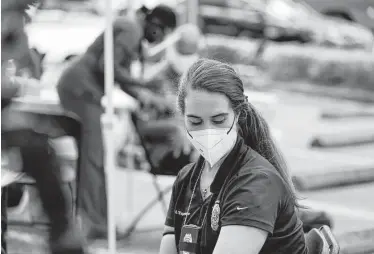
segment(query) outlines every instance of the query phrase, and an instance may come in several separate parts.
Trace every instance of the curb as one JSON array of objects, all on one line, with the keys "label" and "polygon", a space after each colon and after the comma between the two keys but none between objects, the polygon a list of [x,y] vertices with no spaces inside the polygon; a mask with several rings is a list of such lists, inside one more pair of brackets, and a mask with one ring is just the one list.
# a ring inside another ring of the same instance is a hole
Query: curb
[{"label": "curb", "polygon": [[343,100],[355,101],[363,103],[367,103],[374,104],[374,91],[356,90],[351,88],[339,87],[331,87],[309,83],[307,83],[304,81],[296,82],[292,82],[288,83],[279,81],[272,81],[272,83],[259,89],[260,90],[279,90],[297,93],[314,96],[332,98]]},{"label": "curb", "polygon": [[335,120],[343,119],[360,118],[374,118],[374,112],[363,112],[357,111],[359,112],[345,112],[341,113],[337,112],[325,112],[320,115],[321,120],[322,119]]},{"label": "curb", "polygon": [[374,131],[365,132],[361,131],[352,133],[327,134],[321,135],[320,135],[312,139],[311,144],[310,142],[310,147],[315,148],[313,147],[324,148],[333,148],[339,147],[354,146],[366,144],[374,143]]},{"label": "curb", "polygon": [[340,254],[363,254],[374,253],[374,229],[366,229],[366,230],[344,233],[336,237],[340,246]]},{"label": "curb", "polygon": [[372,166],[360,167],[356,168],[348,167],[344,169],[340,167],[335,170],[329,170],[330,172],[326,171],[325,173],[313,174],[299,176],[295,175],[292,179],[296,189],[300,191],[305,191],[325,189],[328,188],[345,186],[359,184],[363,183],[374,182],[374,165]]}]

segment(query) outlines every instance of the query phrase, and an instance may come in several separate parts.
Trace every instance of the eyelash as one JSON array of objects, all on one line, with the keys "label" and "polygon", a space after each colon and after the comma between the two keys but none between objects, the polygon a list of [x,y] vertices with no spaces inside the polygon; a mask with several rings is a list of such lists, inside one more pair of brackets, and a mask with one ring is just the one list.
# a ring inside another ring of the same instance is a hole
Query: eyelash
[{"label": "eyelash", "polygon": [[212,121],[216,124],[222,124],[225,120],[226,119],[219,121]]},{"label": "eyelash", "polygon": [[[225,120],[226,119],[219,121],[213,121],[214,124],[222,124]],[[203,121],[196,123],[195,122],[191,122],[192,125],[196,126],[201,124],[202,122]]]}]

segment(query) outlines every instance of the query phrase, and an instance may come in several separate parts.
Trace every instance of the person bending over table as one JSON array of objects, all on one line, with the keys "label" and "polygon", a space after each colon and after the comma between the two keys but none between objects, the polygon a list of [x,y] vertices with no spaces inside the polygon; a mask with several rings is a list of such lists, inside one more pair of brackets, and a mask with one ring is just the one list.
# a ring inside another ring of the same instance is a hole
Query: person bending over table
[{"label": "person bending over table", "polygon": [[[103,112],[101,100],[104,94],[104,33],[102,33],[92,44],[82,56],[76,59],[63,73],[59,80],[57,88],[61,103],[63,107],[75,113],[80,117],[83,124],[82,156],[81,163],[80,184],[78,192],[78,210],[82,221],[82,225],[87,237],[93,239],[107,237],[107,204],[104,165],[103,161],[104,157],[101,123],[100,118]],[[176,16],[173,10],[163,5],[159,5],[148,11],[145,15],[123,16],[116,18],[113,25],[114,47],[114,78],[122,90],[136,99],[143,105],[157,108],[160,112],[169,107],[163,98],[147,89],[153,81],[147,82],[131,77],[130,67],[134,60],[142,57],[142,53],[146,54],[141,46],[143,40],[152,43],[160,42],[172,30],[176,27]],[[177,129],[170,125],[164,128],[157,128],[162,132],[158,134],[170,137],[171,133],[163,133],[170,129]],[[152,135],[151,123],[144,127],[145,134]],[[175,148],[168,146],[169,151]]]},{"label": "person bending over table", "polygon": [[181,78],[177,103],[180,111],[184,117],[186,135],[201,155],[197,161],[184,167],[179,173],[173,187],[172,194],[160,248],[160,254],[192,253],[211,254],[231,254],[284,253],[303,254],[307,251],[302,224],[296,211],[299,206],[297,196],[286,166],[270,135],[267,123],[250,103],[244,93],[243,83],[237,73],[228,65],[215,60],[201,59],[192,65]]},{"label": "person bending over table", "polygon": [[[22,158],[23,170],[28,174],[35,179],[36,187],[39,192],[43,207],[50,221],[49,239],[49,244],[51,248],[51,253],[56,254],[83,254],[83,240],[79,237],[70,220],[69,206],[63,192],[61,182],[60,165],[46,135],[37,130],[40,125],[37,120],[30,115],[19,112],[9,110],[9,106],[14,98],[35,85],[36,80],[14,77],[15,73],[21,74],[24,59],[29,57],[30,51],[24,27],[24,19],[27,15],[26,11],[30,5],[37,1],[31,0],[3,0],[1,3],[1,70],[1,149],[15,148],[19,148]],[[7,229],[7,207],[6,190],[2,191],[2,216],[2,223],[1,238],[2,254],[7,252],[5,237]],[[8,65],[10,60],[14,61],[14,65],[11,72]],[[31,73],[31,76],[38,78],[37,73]]]},{"label": "person bending over table", "polygon": [[[71,220],[71,207],[68,203],[63,191],[61,178],[60,165],[55,152],[49,141],[48,135],[40,131],[40,123],[37,118],[30,114],[12,110],[10,106],[14,97],[19,96],[23,89],[34,85],[35,80],[26,79],[14,77],[8,77],[5,69],[7,65],[5,59],[2,59],[4,71],[2,71],[1,82],[1,112],[1,143],[3,152],[9,149],[15,148],[19,148],[20,155],[22,166],[22,171],[35,179],[35,184],[39,194],[44,209],[50,222],[49,242],[52,254],[70,254],[83,254],[83,239],[78,236]],[[7,186],[2,191],[2,253],[7,253],[7,249],[5,237],[7,229]]]}]

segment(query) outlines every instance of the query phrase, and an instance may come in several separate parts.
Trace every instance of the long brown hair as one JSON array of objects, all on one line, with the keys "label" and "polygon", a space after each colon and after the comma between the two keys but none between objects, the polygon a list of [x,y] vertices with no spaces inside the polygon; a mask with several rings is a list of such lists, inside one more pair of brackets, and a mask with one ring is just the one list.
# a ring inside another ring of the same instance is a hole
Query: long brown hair
[{"label": "long brown hair", "polygon": [[179,109],[183,115],[185,111],[185,99],[189,89],[220,93],[225,95],[230,101],[235,114],[240,117],[238,121],[240,129],[239,133],[243,138],[246,144],[270,162],[278,172],[282,178],[293,199],[295,206],[299,207],[297,196],[283,156],[277,148],[271,136],[267,123],[261,115],[247,99],[244,93],[244,89],[242,81],[236,72],[230,65],[218,61],[203,58],[196,61],[182,77],[179,83],[177,102]]}]

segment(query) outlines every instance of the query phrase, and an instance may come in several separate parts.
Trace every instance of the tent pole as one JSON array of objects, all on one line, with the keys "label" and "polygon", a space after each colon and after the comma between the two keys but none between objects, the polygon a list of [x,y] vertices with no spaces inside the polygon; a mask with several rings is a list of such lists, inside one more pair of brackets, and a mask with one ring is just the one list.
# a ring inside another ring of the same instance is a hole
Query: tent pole
[{"label": "tent pole", "polygon": [[199,5],[199,1],[197,0],[187,0],[187,23],[193,24],[197,26],[198,25]]},{"label": "tent pole", "polygon": [[115,193],[113,191],[113,176],[115,169],[115,151],[113,139],[113,121],[114,117],[113,96],[114,81],[113,58],[113,21],[112,0],[106,0],[106,27],[104,35],[104,44],[105,66],[105,96],[107,100],[104,119],[105,119],[103,128],[105,147],[105,169],[106,173],[107,203],[108,229],[108,250],[109,254],[116,254],[116,226],[114,210],[115,211],[113,206]]}]

